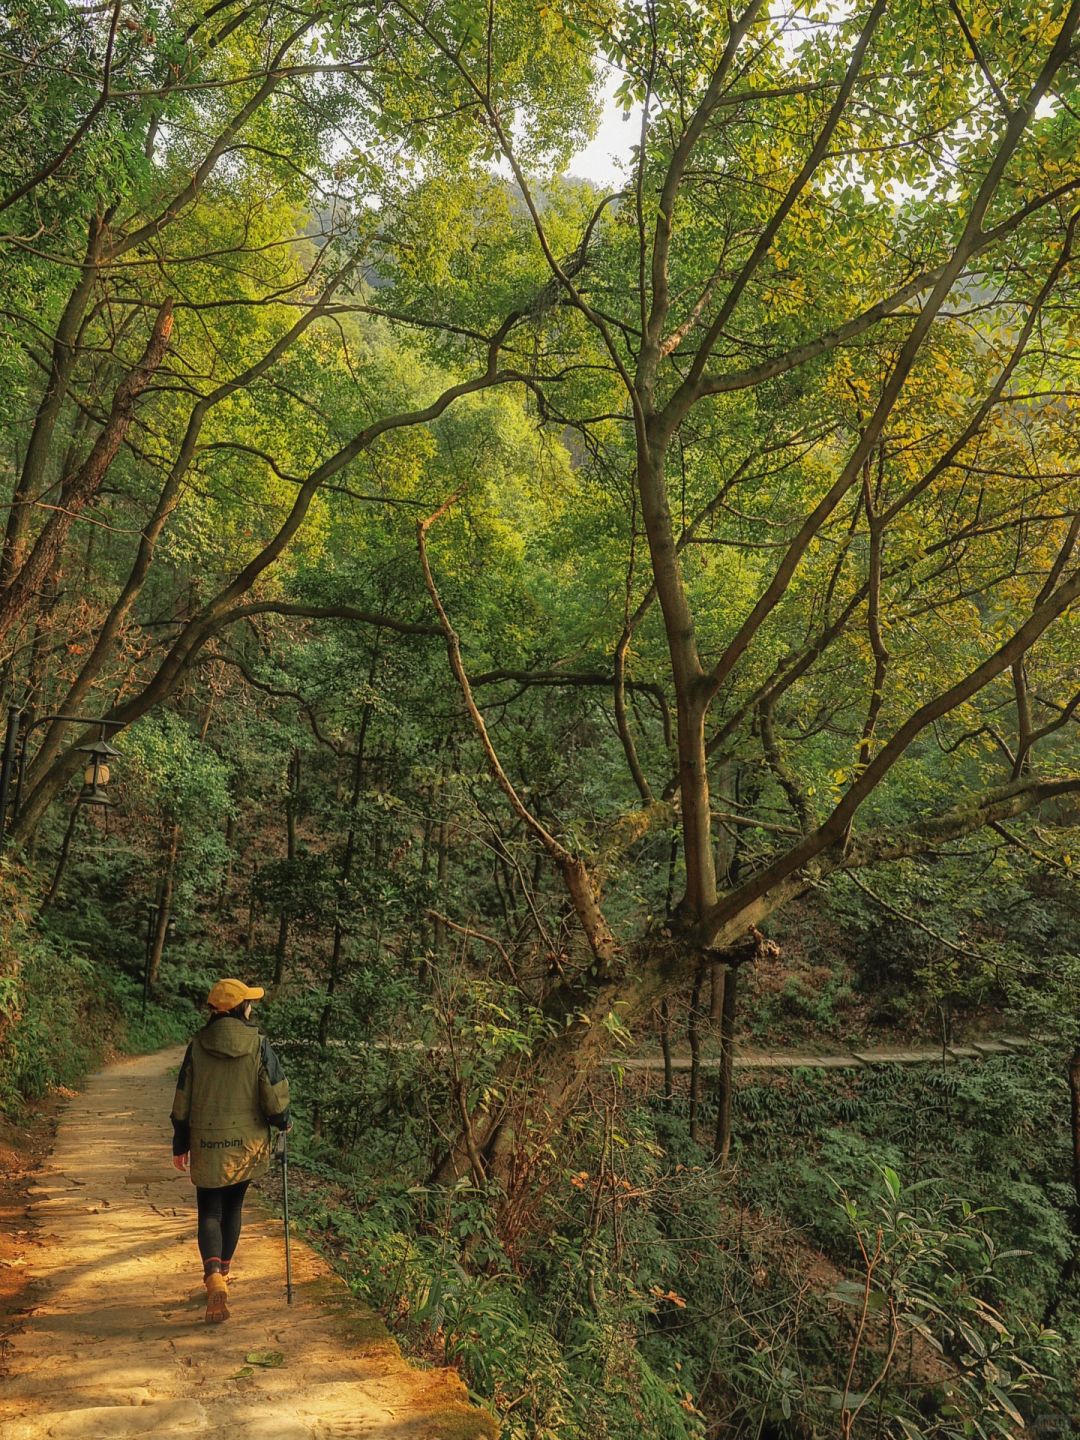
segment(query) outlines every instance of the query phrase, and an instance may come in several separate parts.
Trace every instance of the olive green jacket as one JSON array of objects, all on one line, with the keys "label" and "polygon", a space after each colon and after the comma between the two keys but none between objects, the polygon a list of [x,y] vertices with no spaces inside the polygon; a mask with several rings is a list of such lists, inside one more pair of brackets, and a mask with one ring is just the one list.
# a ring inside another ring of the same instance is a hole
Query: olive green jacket
[{"label": "olive green jacket", "polygon": [[284,1129],[289,1123],[289,1084],[271,1047],[254,1025],[230,1015],[214,1016],[190,1043],[181,1067],[171,1113],[174,1130],[173,1154],[190,1153],[190,1177],[195,1186],[216,1188],[255,1178],[267,1171],[270,1151],[268,1124]]}]

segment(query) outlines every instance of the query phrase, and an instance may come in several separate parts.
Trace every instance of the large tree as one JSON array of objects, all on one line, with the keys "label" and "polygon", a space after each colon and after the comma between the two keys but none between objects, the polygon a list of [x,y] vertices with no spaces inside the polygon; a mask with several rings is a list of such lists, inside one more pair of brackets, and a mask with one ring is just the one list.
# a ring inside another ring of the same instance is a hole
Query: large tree
[{"label": "large tree", "polygon": [[[1079,0],[1032,15],[1026,4],[868,3],[840,15],[828,6],[579,5],[563,13],[529,3],[387,4],[169,10],[169,35],[121,23],[121,12],[20,11],[9,69],[35,88],[53,143],[28,148],[18,106],[5,109],[14,172],[5,188],[3,364],[11,467],[0,607],[7,689],[69,711],[92,702],[126,725],[170,698],[229,627],[275,614],[375,623],[428,646],[441,632],[469,723],[516,821],[560,877],[581,953],[551,958],[529,1092],[501,1076],[438,1172],[493,1173],[522,1202],[544,1141],[573,1107],[611,1032],[702,973],[752,955],[767,916],[828,877],[925,853],[1026,813],[1068,823],[1079,784],[1073,732],[1078,709],[1073,248],[1080,183],[1074,91]],[[594,806],[545,792],[540,814],[519,761],[493,740],[484,717],[535,695],[608,691],[624,772]],[[542,514],[512,496],[474,427],[452,432],[451,408],[489,389],[516,393],[544,436],[567,442],[578,468]],[[340,514],[376,500],[369,528],[382,535],[422,506],[412,611],[376,609],[373,585],[304,586],[296,545],[367,552]],[[622,189],[609,195],[557,179],[584,126],[598,50],[618,67],[639,143]],[[548,562],[557,582],[526,575],[516,591],[461,558],[478,522],[495,520]],[[19,832],[29,836],[79,763],[59,725],[46,734],[29,774]],[[664,855],[671,905],[634,878]]]},{"label": "large tree", "polygon": [[[384,177],[410,165],[467,156],[486,140],[466,118],[429,114],[430,93],[409,28],[384,4],[284,7],[229,2],[201,11],[177,4],[162,14],[28,5],[18,9],[6,37],[8,76],[33,102],[21,109],[13,87],[0,110],[12,160],[0,206],[9,228],[0,257],[4,300],[0,355],[12,399],[5,416],[12,459],[0,576],[0,672],[11,699],[70,715],[94,709],[122,728],[174,694],[208,641],[230,625],[280,606],[279,566],[335,481],[360,457],[439,415],[462,396],[512,380],[493,344],[470,369],[409,384],[373,363],[362,377],[349,368],[364,348],[342,323],[365,306],[365,276],[378,249]],[[589,107],[590,69],[550,22],[530,32],[501,26],[506,94],[541,110],[554,87],[582,117]],[[79,765],[70,725],[56,720],[30,758],[15,838],[28,838]],[[543,82],[544,61],[561,64],[562,89]],[[382,624],[383,617],[354,612],[352,619]]]},{"label": "large tree", "polygon": [[[1080,3],[1047,7],[1034,21],[1026,5],[860,5],[843,17],[813,5],[776,12],[754,0],[735,15],[719,6],[625,5],[595,22],[641,126],[636,159],[620,195],[598,196],[572,247],[564,243],[569,206],[537,179],[491,86],[498,60],[481,29],[468,45],[450,44],[440,16],[401,7],[432,52],[448,104],[474,113],[512,173],[549,281],[525,303],[499,311],[505,273],[480,228],[459,238],[459,268],[422,280],[388,263],[409,318],[454,336],[486,314],[500,345],[534,356],[529,381],[543,420],[579,431],[587,455],[633,477],[625,528],[630,565],[606,674],[578,675],[562,655],[540,669],[509,657],[501,678],[525,686],[607,683],[641,809],[584,844],[569,842],[557,816],[535,817],[489,736],[450,610],[439,596],[437,537],[456,496],[418,527],[424,574],[466,707],[506,800],[561,874],[586,950],[544,998],[550,1031],[538,1047],[528,1101],[506,1084],[474,1117],[439,1173],[447,1180],[480,1159],[514,1194],[531,1183],[533,1159],[573,1106],[609,1037],[611,1016],[626,1024],[710,963],[735,964],[756,945],[756,925],[827,876],[926,852],[1031,810],[1075,819],[1076,749],[1059,743],[1078,709],[1074,605],[1080,594],[1072,361],[1077,316],[1071,265],[1080,189],[1074,104]],[[606,917],[603,896],[644,836],[676,816],[681,890],[671,916],[621,932]],[[626,685],[658,601],[666,660],[662,681],[676,715],[669,771],[648,775],[627,717]],[[730,795],[731,770],[753,757],[790,814],[735,868],[718,845],[718,819],[762,833],[763,812]],[[718,546],[720,574],[700,575],[704,545]],[[587,45],[593,18],[586,9],[572,20]],[[921,789],[900,762],[921,755]],[[639,520],[649,559],[634,548]]]}]

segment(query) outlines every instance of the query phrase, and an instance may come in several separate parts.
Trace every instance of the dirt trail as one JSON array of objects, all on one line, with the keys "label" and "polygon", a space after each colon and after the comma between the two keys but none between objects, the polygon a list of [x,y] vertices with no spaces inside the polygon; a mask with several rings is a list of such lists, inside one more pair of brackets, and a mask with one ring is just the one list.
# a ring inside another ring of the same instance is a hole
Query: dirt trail
[{"label": "dirt trail", "polygon": [[[285,1305],[282,1223],[262,1213],[249,1214],[237,1254],[229,1322],[205,1325],[201,1269],[195,1245],[194,1187],[169,1164],[167,1115],[181,1049],[113,1065],[91,1079],[63,1116],[53,1153],[30,1192],[32,1231],[26,1242],[26,1313],[6,1355],[0,1398],[0,1432],[6,1440],[167,1440],[206,1436],[245,1440],[494,1440],[498,1430],[490,1417],[468,1405],[464,1387],[453,1372],[409,1368],[379,1319],[357,1304],[323,1261],[307,1245],[293,1241],[294,1303]],[[281,1351],[280,1369],[245,1365],[249,1353]]]}]

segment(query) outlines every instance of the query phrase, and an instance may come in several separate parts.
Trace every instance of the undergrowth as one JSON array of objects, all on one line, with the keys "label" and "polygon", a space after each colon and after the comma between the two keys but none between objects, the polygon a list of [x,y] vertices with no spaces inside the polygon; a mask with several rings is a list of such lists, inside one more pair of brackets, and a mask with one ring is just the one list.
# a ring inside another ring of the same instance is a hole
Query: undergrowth
[{"label": "undergrowth", "polygon": [[[721,1432],[786,1440],[837,1434],[909,1440],[1000,1439],[1059,1420],[1071,1404],[1080,1297],[1067,1277],[1072,1234],[1055,1057],[1039,1053],[950,1069],[868,1070],[850,1076],[807,1072],[740,1084],[736,1164],[722,1173],[688,1136],[686,1108],[622,1092],[600,1120],[567,1137],[535,1223],[505,1248],[495,1232],[499,1196],[465,1182],[450,1191],[423,1184],[423,1094],[432,1087],[423,1052],[359,1048],[338,1062],[348,1074],[351,1103],[337,1144],[332,1116],[320,1142],[297,1133],[305,1180],[297,1212],[356,1293],[380,1311],[411,1356],[457,1367],[474,1395],[496,1413],[508,1440],[694,1440]],[[412,1097],[412,1108],[378,1107],[393,1072],[393,1093]],[[296,1052],[290,1065],[304,1094],[311,1053]]]},{"label": "undergrowth", "polygon": [[0,1114],[17,1115],[25,1105],[58,1087],[73,1087],[111,1052],[145,1053],[188,1038],[193,1027],[194,1013],[189,999],[172,994],[143,1008],[140,982],[125,964],[126,958],[114,933],[111,945],[99,937],[89,942],[69,920],[58,924],[50,915],[39,919],[40,896],[25,873],[6,866],[0,869]]}]

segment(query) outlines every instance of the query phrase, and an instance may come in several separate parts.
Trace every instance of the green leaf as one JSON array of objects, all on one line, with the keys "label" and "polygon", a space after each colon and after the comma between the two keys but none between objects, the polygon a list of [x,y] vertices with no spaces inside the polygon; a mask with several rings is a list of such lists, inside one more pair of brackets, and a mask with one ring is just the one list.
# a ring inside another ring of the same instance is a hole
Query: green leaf
[{"label": "green leaf", "polygon": [[857,1306],[862,1305],[866,1287],[851,1280],[846,1279],[838,1282],[827,1293],[825,1298],[838,1301],[846,1305]]},{"label": "green leaf", "polygon": [[990,1382],[989,1389],[1009,1416],[1017,1425],[1024,1426],[1024,1419],[1011,1400],[1009,1396],[996,1385]]},{"label": "green leaf", "polygon": [[832,1391],[828,1399],[829,1408],[833,1410],[840,1410],[846,1408],[849,1412],[862,1404],[867,1396],[863,1393],[849,1392],[845,1394],[839,1391]]},{"label": "green leaf", "polygon": [[986,1346],[980,1335],[969,1326],[962,1322],[958,1322],[958,1328],[963,1338],[975,1355],[981,1359],[985,1359],[987,1355]]},{"label": "green leaf", "polygon": [[258,1366],[264,1368],[279,1368],[284,1364],[285,1358],[283,1352],[272,1350],[257,1350],[249,1353],[244,1357],[248,1366]]}]

